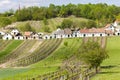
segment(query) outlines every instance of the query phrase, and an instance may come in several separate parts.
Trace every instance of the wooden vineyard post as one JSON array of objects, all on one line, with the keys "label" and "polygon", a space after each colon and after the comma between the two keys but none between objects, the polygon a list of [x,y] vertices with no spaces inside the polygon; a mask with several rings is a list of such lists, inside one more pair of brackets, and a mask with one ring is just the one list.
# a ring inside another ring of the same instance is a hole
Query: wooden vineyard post
[{"label": "wooden vineyard post", "polygon": [[87,80],[89,80],[89,75],[87,75]]},{"label": "wooden vineyard post", "polygon": [[79,75],[79,80],[83,80],[82,73]]}]

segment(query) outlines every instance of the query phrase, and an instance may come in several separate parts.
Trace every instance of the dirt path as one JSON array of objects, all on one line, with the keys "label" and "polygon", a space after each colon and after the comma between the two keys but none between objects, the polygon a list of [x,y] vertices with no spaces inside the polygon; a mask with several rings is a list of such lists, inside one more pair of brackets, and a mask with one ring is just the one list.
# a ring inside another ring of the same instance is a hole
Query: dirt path
[{"label": "dirt path", "polygon": [[[42,41],[36,41],[26,53],[22,54],[17,57],[13,59],[13,58],[8,59],[10,60],[2,64],[0,64],[0,68],[6,68],[9,67],[10,64],[16,61],[18,58],[22,58],[22,57],[28,56],[28,55],[32,54],[41,45]],[[29,47],[29,46],[28,47]],[[23,49],[24,50],[24,49]],[[19,50],[18,51],[19,51]],[[19,53],[19,52],[18,53]]]},{"label": "dirt path", "polygon": [[100,41],[101,43],[101,47],[104,48],[106,47],[107,41],[107,37],[101,37]]}]

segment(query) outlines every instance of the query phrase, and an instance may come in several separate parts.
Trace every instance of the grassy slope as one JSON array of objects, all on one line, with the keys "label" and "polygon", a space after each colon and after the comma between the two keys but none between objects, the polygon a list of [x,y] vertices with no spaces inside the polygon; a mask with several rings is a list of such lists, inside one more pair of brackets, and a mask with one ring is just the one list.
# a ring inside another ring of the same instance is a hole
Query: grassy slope
[{"label": "grassy slope", "polygon": [[9,41],[1,40],[0,41],[0,51],[4,50],[8,45],[9,44],[13,41],[7,40]]},{"label": "grassy slope", "polygon": [[17,27],[19,28],[21,26],[25,25],[25,23],[29,22],[31,24],[32,28],[33,28],[38,32],[44,32],[44,27],[46,26],[50,28],[50,32],[56,30],[58,25],[60,25],[63,20],[65,19],[69,19],[75,21],[73,22],[78,22],[78,23],[82,21],[87,21],[87,19],[74,17],[75,16],[71,16],[67,18],[61,18],[57,17],[57,18],[48,19],[48,25],[44,25],[43,21],[29,21],[21,22],[17,22]]},{"label": "grassy slope", "polygon": [[24,41],[19,41],[15,40],[13,41],[9,44],[8,45],[5,49],[0,52],[0,58],[4,57],[5,56],[15,49],[17,48],[15,47],[17,47]]},{"label": "grassy slope", "polygon": [[[79,38],[75,39],[64,39],[63,41],[57,50],[52,53],[54,54],[52,54],[45,59],[37,63],[32,65],[28,68],[24,69],[25,68],[21,68],[21,70],[15,70],[18,71],[16,74],[14,71],[15,69],[14,68],[12,73],[13,75],[14,73],[14,78],[16,79],[20,79],[20,78],[24,79],[24,77],[29,76],[27,77],[31,77],[33,76],[47,73],[55,71],[59,69],[59,67],[64,59],[66,59],[66,57],[68,57],[74,53],[79,47],[81,44],[81,39],[77,39]],[[6,78],[7,78],[7,79],[5,80],[9,80],[12,78],[13,78],[11,74],[11,77],[8,76],[6,76],[4,77],[4,75],[8,75],[11,73],[9,72],[13,70],[11,69],[10,71],[8,68],[8,72],[4,73],[3,76],[2,77],[0,76],[1,78]],[[64,42],[68,41],[66,42],[68,42],[68,46],[66,47],[64,46]],[[2,74],[2,73],[1,71],[0,75]],[[8,79],[8,78],[6,77],[8,77],[10,78]],[[24,71],[26,72],[21,72]]]},{"label": "grassy slope", "polygon": [[92,78],[92,80],[120,80],[120,57],[119,59],[120,55],[120,44],[119,46],[120,42],[120,37],[110,37],[112,38],[108,38],[107,43],[107,48],[109,56],[109,58],[103,62],[102,66],[106,66],[106,68],[102,68],[102,69],[101,73]]}]

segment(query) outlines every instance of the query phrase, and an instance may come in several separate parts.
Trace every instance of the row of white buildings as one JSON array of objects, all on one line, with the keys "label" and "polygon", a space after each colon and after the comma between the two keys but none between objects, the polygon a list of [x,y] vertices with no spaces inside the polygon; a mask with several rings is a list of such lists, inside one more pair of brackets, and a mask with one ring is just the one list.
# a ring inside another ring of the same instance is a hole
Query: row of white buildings
[{"label": "row of white buildings", "polygon": [[32,39],[44,39],[59,38],[67,38],[82,37],[94,37],[107,36],[120,35],[120,21],[118,20],[117,19],[114,23],[106,25],[104,28],[98,28],[84,29],[78,30],[80,29],[72,30],[68,28],[64,29],[65,30],[61,29],[58,29],[50,34],[44,34],[40,32],[40,33],[29,32],[28,30],[28,32],[24,32],[23,36],[17,29],[13,29],[10,33],[5,33],[0,31],[0,38],[4,40],[9,40],[13,39],[17,40]]}]

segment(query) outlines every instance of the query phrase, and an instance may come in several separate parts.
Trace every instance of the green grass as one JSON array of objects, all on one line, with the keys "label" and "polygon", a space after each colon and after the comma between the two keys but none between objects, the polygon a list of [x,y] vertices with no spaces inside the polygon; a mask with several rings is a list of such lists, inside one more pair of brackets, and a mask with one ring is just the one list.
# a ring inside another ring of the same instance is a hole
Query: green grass
[{"label": "green grass", "polygon": [[[21,74],[29,70],[28,68],[24,69],[26,68],[20,69],[6,68],[8,69],[0,69],[0,80],[3,80],[3,78],[13,76],[16,74],[17,75]],[[11,78],[10,80],[12,80]],[[14,78],[13,77],[13,79],[14,79]]]},{"label": "green grass", "polygon": [[91,79],[92,80],[120,80],[120,44],[119,46],[120,42],[120,37],[111,37],[107,39],[107,47],[109,58],[105,60],[102,64],[102,66],[106,67],[101,69],[103,70],[102,71]]},{"label": "green grass", "polygon": [[12,51],[16,49],[16,47],[18,47],[23,41],[18,40],[20,41],[14,40],[9,44],[8,45],[5,49],[0,52],[0,58],[4,57],[5,56],[11,52]]},{"label": "green grass", "polygon": [[41,47],[37,49],[39,50],[34,51],[31,55],[21,58],[17,63],[18,63],[18,67],[19,66],[29,65],[37,62],[45,58],[51,54],[57,47],[58,49],[58,47],[60,44],[62,40],[60,39],[50,39],[52,40],[47,40],[46,44],[43,45],[43,48],[41,45],[37,47]]},{"label": "green grass", "polygon": [[19,29],[20,26],[24,26],[27,22],[30,23],[31,27],[34,29],[35,29],[36,32],[45,32],[44,29],[44,27],[48,27],[50,32],[51,32],[57,29],[57,26],[61,24],[64,19],[69,19],[73,21],[73,22],[77,22],[78,24],[76,24],[76,26],[79,26],[80,21],[81,22],[82,21],[86,21],[89,19],[82,18],[78,18],[74,16],[70,16],[66,18],[60,18],[60,17],[49,19],[48,20],[48,25],[45,25],[43,22],[43,20],[39,21],[29,21],[21,22],[17,22],[17,28]]},{"label": "green grass", "polygon": [[[14,75],[3,77],[2,79],[8,80],[12,80],[13,78],[13,76],[15,80],[24,79],[27,77],[29,77],[29,78],[44,74],[51,72],[53,72],[59,70],[60,67],[63,61],[64,60],[68,57],[69,57],[75,53],[77,49],[78,49],[81,44],[82,40],[77,38],[73,39],[64,39],[60,45],[53,53],[43,60],[38,62],[38,63],[33,64],[27,68],[26,68],[27,70],[23,73],[24,72],[19,73],[19,72],[14,74]],[[64,44],[64,42],[68,42],[68,46],[66,47]],[[7,73],[6,71],[6,75],[10,75]]]},{"label": "green grass", "polygon": [[4,50],[8,45],[9,44],[13,41],[7,40],[8,41],[4,40],[0,40],[0,51]]}]

